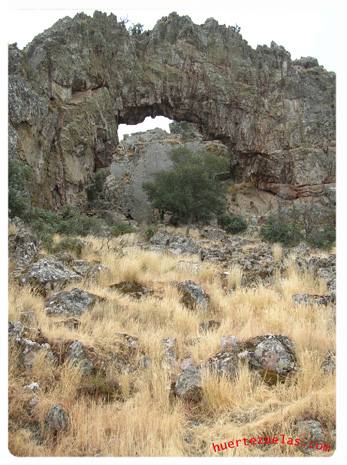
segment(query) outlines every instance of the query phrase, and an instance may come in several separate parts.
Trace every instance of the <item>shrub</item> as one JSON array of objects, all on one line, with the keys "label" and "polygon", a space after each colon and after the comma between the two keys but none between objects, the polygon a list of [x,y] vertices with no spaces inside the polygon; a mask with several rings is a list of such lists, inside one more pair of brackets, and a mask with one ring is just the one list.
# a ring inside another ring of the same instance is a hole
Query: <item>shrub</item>
[{"label": "shrub", "polygon": [[157,228],[156,225],[150,225],[144,232],[145,239],[149,241],[156,233],[157,232]]},{"label": "shrub", "polygon": [[52,247],[52,251],[56,252],[65,251],[67,250],[73,253],[79,258],[81,257],[82,251],[84,246],[84,242],[77,238],[69,237],[65,237],[67,238],[64,238],[57,244]]},{"label": "shrub", "polygon": [[312,231],[308,234],[306,239],[308,243],[314,247],[319,248],[325,249],[331,247],[335,243],[336,239],[336,232],[334,226],[326,226],[323,228]]},{"label": "shrub", "polygon": [[95,172],[95,173],[92,180],[90,185],[87,188],[87,198],[90,203],[94,203],[98,198],[103,191],[106,178],[108,174],[108,170],[106,169],[100,169]]},{"label": "shrub", "polygon": [[26,218],[30,211],[30,196],[28,191],[28,187],[32,176],[32,171],[30,167],[20,160],[9,160],[8,171],[8,185],[9,191],[8,200],[10,217],[14,217],[17,216],[21,218]]},{"label": "shrub", "polygon": [[115,237],[117,237],[126,234],[133,233],[135,229],[134,228],[132,225],[124,223],[120,223],[116,225],[114,225],[111,229],[111,234]]},{"label": "shrub", "polygon": [[183,223],[189,224],[195,221],[205,221],[211,218],[215,214],[221,214],[225,209],[225,188],[222,183],[216,179],[217,174],[228,169],[228,162],[227,158],[204,152],[195,153],[185,148],[180,148],[172,151],[172,156],[173,166],[170,170],[157,173],[153,182],[144,184],[144,188],[148,195],[153,207],[159,209],[159,211],[170,211],[177,219]]},{"label": "shrub", "polygon": [[221,227],[228,233],[235,234],[245,231],[247,228],[247,223],[243,217],[241,216],[228,214],[224,214],[218,218],[218,222]]},{"label": "shrub", "polygon": [[298,225],[293,222],[288,222],[288,217],[281,215],[275,216],[270,216],[267,220],[265,224],[261,228],[260,233],[261,237],[265,240],[273,243],[277,242],[289,246],[293,246],[299,243],[303,239],[303,235]]}]

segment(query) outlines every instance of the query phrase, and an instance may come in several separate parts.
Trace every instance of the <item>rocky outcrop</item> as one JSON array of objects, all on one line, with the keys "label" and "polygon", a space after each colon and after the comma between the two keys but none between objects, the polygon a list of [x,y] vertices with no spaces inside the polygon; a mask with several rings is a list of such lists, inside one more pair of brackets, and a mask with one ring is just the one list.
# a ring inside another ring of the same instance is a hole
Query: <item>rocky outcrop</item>
[{"label": "rocky outcrop", "polygon": [[79,288],[75,288],[69,291],[63,291],[55,294],[46,299],[45,304],[45,310],[47,315],[54,316],[62,315],[71,316],[80,316],[89,309],[93,307],[95,303],[103,301],[104,299],[96,295],[80,289]]},{"label": "rocky outcrop", "polygon": [[253,49],[235,28],[220,25],[211,17],[201,25],[194,24],[189,17],[173,13],[159,20],[152,30],[131,36],[116,16],[95,12],[92,18],[82,13],[73,18],[65,17],[39,35],[21,51],[14,44],[9,47],[9,156],[21,158],[32,167],[35,181],[32,186],[34,203],[57,208],[67,203],[83,203],[86,198],[86,187],[96,169],[108,166],[119,158],[117,128],[120,123],[133,124],[141,122],[147,116],[163,115],[177,121],[189,121],[197,124],[206,139],[220,139],[233,154],[232,171],[237,177],[249,180],[257,186],[286,197],[311,194],[319,196],[322,187],[335,181],[335,74],[327,71],[311,57],[293,61],[286,50],[272,42],[270,47],[264,45]]}]

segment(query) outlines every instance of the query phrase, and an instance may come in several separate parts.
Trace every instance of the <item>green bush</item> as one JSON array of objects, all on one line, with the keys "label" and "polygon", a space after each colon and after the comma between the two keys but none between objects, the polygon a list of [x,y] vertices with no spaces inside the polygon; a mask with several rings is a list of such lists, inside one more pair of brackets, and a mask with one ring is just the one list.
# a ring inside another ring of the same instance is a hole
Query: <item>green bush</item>
[{"label": "green bush", "polygon": [[32,171],[30,167],[20,160],[9,160],[8,171],[8,186],[9,192],[8,196],[9,212],[11,218],[17,216],[21,218],[27,218],[30,211],[30,196],[28,191],[28,187],[32,177]]},{"label": "green bush", "polygon": [[87,198],[90,203],[94,203],[98,198],[103,191],[106,178],[109,172],[107,169],[98,169],[94,174],[91,183],[87,188]]},{"label": "green bush", "polygon": [[117,237],[126,234],[133,233],[135,230],[133,226],[129,224],[124,223],[120,223],[116,225],[114,225],[111,229],[111,234],[115,237]]},{"label": "green bush", "polygon": [[336,232],[334,226],[326,226],[323,228],[312,231],[308,234],[306,239],[308,243],[314,247],[324,249],[331,247],[335,243],[336,239]]},{"label": "green bush", "polygon": [[285,216],[281,215],[275,216],[270,216],[264,225],[262,225],[260,232],[260,236],[265,240],[273,243],[277,242],[287,246],[293,246],[299,243],[303,239],[303,235],[301,231],[299,226],[293,222],[289,222]]},{"label": "green bush", "polygon": [[157,228],[156,225],[151,225],[144,231],[144,235],[146,239],[146,240],[150,240],[156,233],[157,232]]},{"label": "green bush", "polygon": [[217,156],[213,154],[200,152],[195,153],[183,147],[172,151],[172,156],[173,166],[170,170],[160,172],[156,174],[153,182],[144,184],[144,188],[148,195],[153,207],[159,209],[160,212],[169,211],[183,223],[190,224],[195,221],[204,221],[208,220],[215,214],[221,214],[225,209],[225,194],[226,190],[224,185],[216,179],[217,174],[228,169],[228,161],[226,157]]},{"label": "green bush", "polygon": [[235,234],[245,231],[247,228],[247,223],[243,217],[241,216],[228,214],[224,214],[218,218],[218,222],[221,227],[228,233]]}]

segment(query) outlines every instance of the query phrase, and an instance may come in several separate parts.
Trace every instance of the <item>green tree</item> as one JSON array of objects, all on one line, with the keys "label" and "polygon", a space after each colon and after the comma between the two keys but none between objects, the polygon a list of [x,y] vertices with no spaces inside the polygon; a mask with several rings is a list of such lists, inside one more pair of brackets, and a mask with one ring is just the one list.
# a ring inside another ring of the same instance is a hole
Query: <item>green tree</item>
[{"label": "green tree", "polygon": [[228,168],[228,158],[214,155],[207,152],[199,152],[195,153],[185,148],[174,149],[171,156],[173,163],[172,169],[160,172],[156,174],[153,182],[145,183],[144,188],[154,208],[158,208],[161,212],[169,211],[181,222],[188,225],[188,232],[190,223],[197,221],[205,221],[211,218],[214,214],[218,215],[224,212],[226,204],[225,197],[226,190],[224,185],[216,179],[218,173],[225,172]]}]

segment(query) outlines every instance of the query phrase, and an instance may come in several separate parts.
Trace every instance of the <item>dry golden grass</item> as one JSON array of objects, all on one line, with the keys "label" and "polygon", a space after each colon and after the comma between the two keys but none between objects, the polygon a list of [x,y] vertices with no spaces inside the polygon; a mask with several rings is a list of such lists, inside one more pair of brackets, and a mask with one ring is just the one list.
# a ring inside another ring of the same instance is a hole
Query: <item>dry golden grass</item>
[{"label": "dry golden grass", "polygon": [[[197,257],[178,257],[139,249],[136,245],[137,236],[132,234],[107,241],[89,236],[81,258],[99,260],[109,269],[93,282],[85,283],[82,288],[107,298],[81,317],[79,329],[69,329],[55,323],[63,318],[47,317],[44,311],[44,299],[27,288],[10,284],[10,320],[21,320],[26,310],[32,310],[34,323],[50,341],[68,341],[77,340],[100,351],[113,350],[117,331],[138,337],[143,350],[153,361],[147,369],[132,374],[124,373],[117,376],[123,398],[107,402],[97,398],[79,396],[79,391],[83,378],[78,368],[65,364],[55,366],[43,356],[37,357],[31,372],[22,372],[15,349],[11,350],[10,369],[10,450],[14,455],[47,456],[148,456],[215,455],[210,444],[237,438],[274,434],[292,434],[295,420],[308,417],[318,419],[329,431],[335,427],[335,377],[321,373],[320,365],[326,352],[335,348],[334,309],[329,307],[294,306],[291,296],[299,292],[321,293],[326,291],[325,283],[316,281],[308,272],[300,273],[289,260],[286,275],[278,276],[271,287],[263,285],[248,289],[241,286],[242,272],[237,266],[225,271],[230,273],[223,279],[218,265],[198,261]],[[203,376],[204,397],[201,405],[194,409],[177,400],[173,402],[169,399],[171,372],[162,368],[162,338],[176,337],[179,358],[190,356],[200,364],[220,349],[221,335],[236,335],[239,340],[268,333],[287,335],[294,341],[300,369],[295,377],[283,384],[268,386],[245,367],[241,368],[237,380],[230,381],[205,372]],[[50,406],[57,403],[63,405],[70,414],[70,428],[54,440],[46,434],[37,442],[29,426],[44,425],[44,416]],[[207,312],[191,311],[182,305],[174,282],[191,279],[200,284],[211,295],[211,307]],[[224,455],[303,455],[300,450],[291,446],[241,447],[229,451]],[[137,280],[155,291],[151,296],[138,300],[109,289],[108,285],[125,280]],[[28,402],[33,395],[22,389],[24,385],[32,381],[39,382],[38,403],[32,411],[28,411]],[[221,326],[214,332],[200,333],[199,324],[210,319],[221,320]],[[274,247],[274,259],[279,261],[283,251]],[[225,286],[235,291],[225,293]],[[65,289],[76,287],[75,282]]]}]

